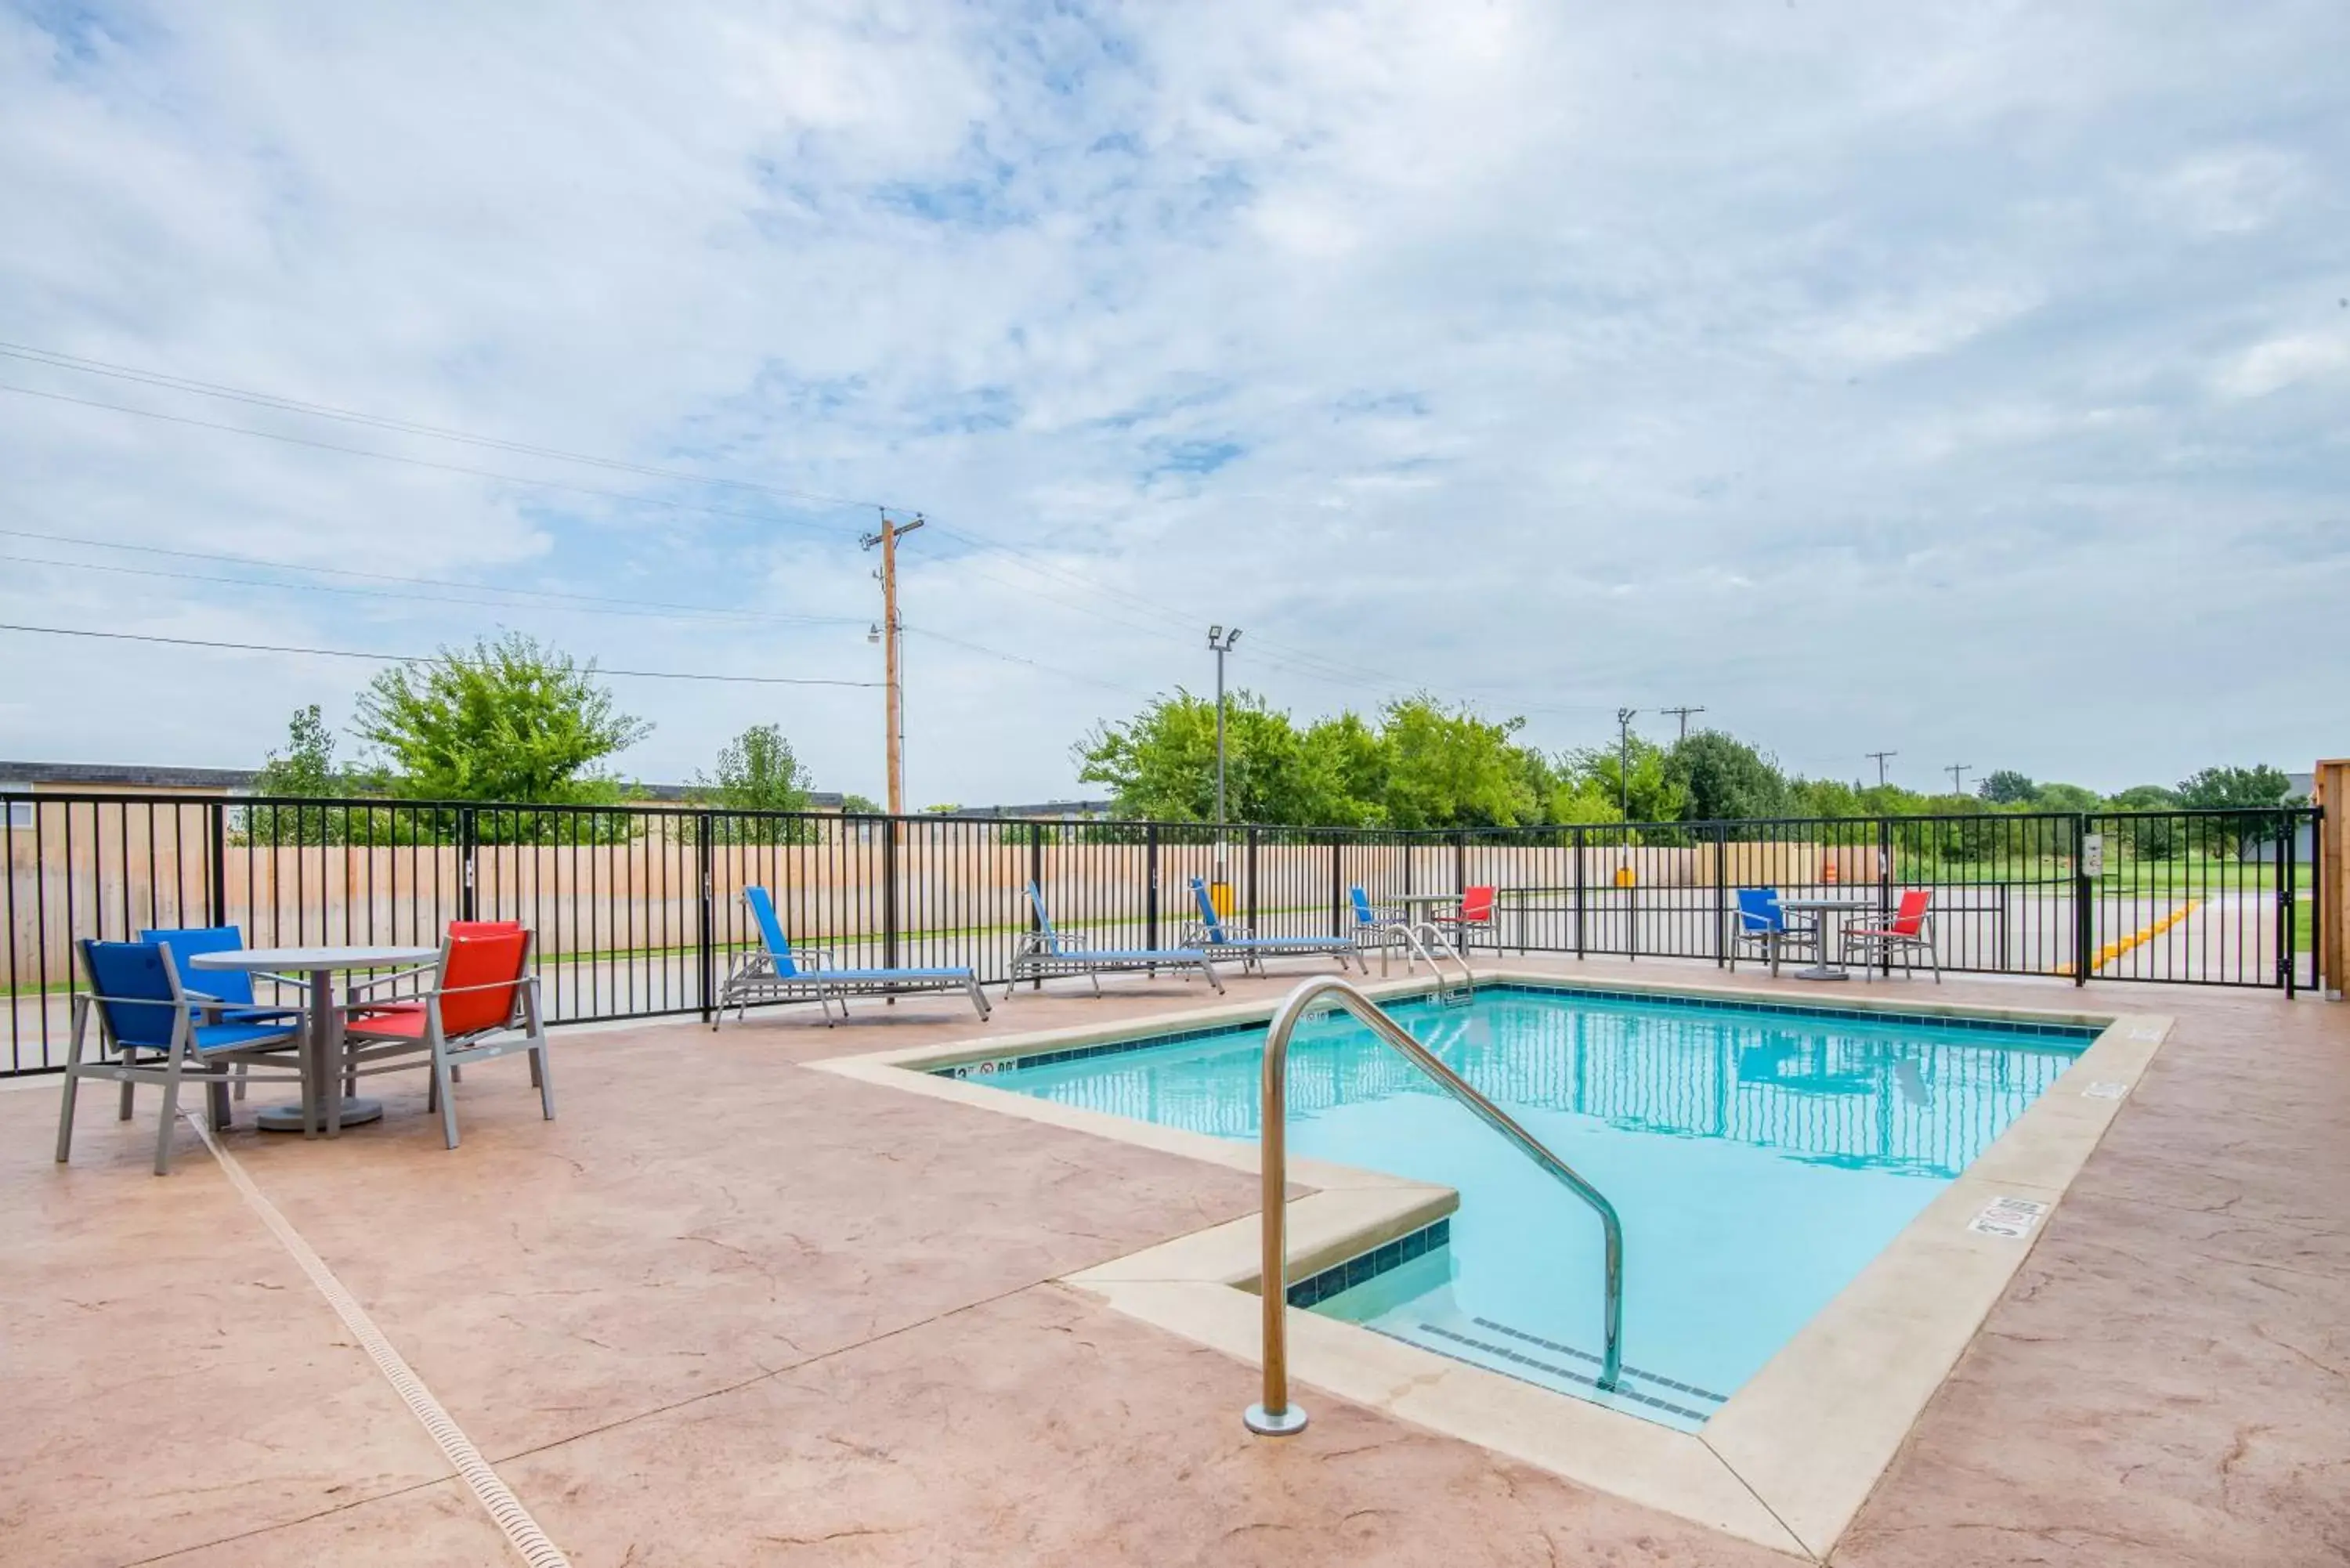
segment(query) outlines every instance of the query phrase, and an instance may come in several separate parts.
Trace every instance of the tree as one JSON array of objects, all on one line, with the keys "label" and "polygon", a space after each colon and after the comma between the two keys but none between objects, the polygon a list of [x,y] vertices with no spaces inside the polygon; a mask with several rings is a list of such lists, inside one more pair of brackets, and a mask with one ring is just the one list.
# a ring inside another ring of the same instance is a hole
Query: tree
[{"label": "tree", "polygon": [[882,809],[879,802],[853,792],[847,792],[842,797],[841,810],[845,815],[880,815]]},{"label": "tree", "polygon": [[254,794],[258,796],[317,798],[334,794],[342,782],[334,763],[334,739],[317,703],[295,710],[288,723],[288,742],[284,753],[271,752],[254,778]]},{"label": "tree", "polygon": [[1784,816],[1789,810],[1789,785],[1778,768],[1756,749],[1719,731],[1704,730],[1679,739],[1664,755],[1665,773],[1686,795],[1685,815],[1693,820],[1753,820]]},{"label": "tree", "polygon": [[2248,809],[2285,805],[2291,794],[2291,781],[2283,772],[2263,763],[2251,766],[2208,766],[2178,785],[2178,805],[2190,808]]},{"label": "tree", "polygon": [[712,822],[713,842],[775,843],[798,842],[808,836],[808,824],[799,818],[768,815],[806,813],[807,807],[809,777],[778,724],[752,725],[719,751],[714,779],[697,774],[693,782],[696,801],[723,814]]},{"label": "tree", "polygon": [[1520,748],[1510,739],[1523,725],[1522,719],[1488,722],[1466,709],[1448,709],[1424,695],[1391,702],[1383,714],[1380,736],[1386,762],[1383,814],[1388,825],[1402,830],[1519,825],[1534,815],[1538,803],[1528,785]]},{"label": "tree", "polygon": [[2272,841],[2290,830],[2290,819],[2281,812],[2260,810],[2284,806],[2292,798],[2291,780],[2280,770],[2263,763],[2251,766],[2211,766],[2200,770],[2178,785],[2178,805],[2190,809],[2230,811],[2241,815],[2195,819],[2189,831],[2209,854],[2232,854],[2241,858],[2256,844]]},{"label": "tree", "polygon": [[2103,803],[2095,792],[2081,785],[2059,782],[2051,782],[2038,786],[2029,804],[2033,810],[2053,813],[2090,813],[2099,809]]},{"label": "tree", "polygon": [[2040,789],[2029,776],[2012,769],[2002,769],[1992,772],[1979,786],[1979,794],[1983,800],[1995,805],[2025,805],[2034,803]]},{"label": "tree", "polygon": [[650,733],[651,723],[617,711],[610,692],[596,680],[593,663],[582,669],[570,658],[519,632],[495,641],[481,640],[466,654],[445,649],[430,664],[396,666],[377,675],[359,698],[354,732],[384,753],[393,770],[392,789],[407,798],[559,804],[606,804],[619,798],[619,785],[597,771],[598,764]]},{"label": "tree", "polygon": [[328,844],[340,838],[339,828],[348,825],[348,810],[338,822],[333,807],[275,805],[282,799],[317,799],[341,793],[348,785],[334,762],[334,740],[317,703],[295,710],[289,722],[286,751],[269,753],[255,777],[254,794],[270,804],[238,808],[238,838],[246,843],[295,844]]},{"label": "tree", "polygon": [[[1173,696],[1156,700],[1131,722],[1102,723],[1073,750],[1081,780],[1111,786],[1120,815],[1151,820],[1204,822],[1215,819],[1215,704],[1179,688]],[[1300,786],[1302,740],[1286,713],[1274,710],[1256,694],[1241,689],[1228,695],[1226,712],[1227,817],[1233,822],[1286,823],[1308,821]]]},{"label": "tree", "polygon": [[[1628,784],[1618,747],[1593,747],[1572,754],[1577,774],[1590,782],[1595,794],[1616,805],[1625,820],[1636,823],[1660,825],[1683,818],[1689,800],[1687,786],[1671,776],[1665,764],[1665,752],[1653,742],[1634,735],[1628,742]],[[1628,793],[1629,812],[1623,812],[1622,803]]]}]

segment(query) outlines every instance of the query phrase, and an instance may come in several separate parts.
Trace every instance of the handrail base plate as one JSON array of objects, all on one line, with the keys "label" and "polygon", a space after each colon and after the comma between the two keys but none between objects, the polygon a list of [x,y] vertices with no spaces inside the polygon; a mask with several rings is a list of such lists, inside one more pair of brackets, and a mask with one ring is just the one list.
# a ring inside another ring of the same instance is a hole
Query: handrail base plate
[{"label": "handrail base plate", "polygon": [[1303,1407],[1293,1403],[1277,1415],[1268,1411],[1264,1405],[1261,1403],[1250,1406],[1243,1415],[1244,1423],[1250,1430],[1260,1435],[1272,1436],[1293,1435],[1305,1428],[1308,1418]]}]

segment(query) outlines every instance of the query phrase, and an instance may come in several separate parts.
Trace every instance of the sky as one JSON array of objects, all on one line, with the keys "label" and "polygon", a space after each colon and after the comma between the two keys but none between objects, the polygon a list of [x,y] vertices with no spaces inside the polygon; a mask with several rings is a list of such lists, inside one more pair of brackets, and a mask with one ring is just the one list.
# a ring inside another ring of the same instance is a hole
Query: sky
[{"label": "sky", "polygon": [[[1507,718],[1551,751],[1612,742],[1619,706],[1663,740],[1680,704],[1810,774],[1936,784],[1953,763],[2114,789],[2229,762],[2301,767],[2350,749],[2338,624],[2350,587],[2350,6],[2317,4],[1212,5],[146,6],[0,2],[0,612],[9,626],[404,655],[521,629],[610,670],[759,679],[609,680],[653,732],[615,763],[627,778],[685,781],[748,723],[780,723],[823,788],[883,793],[879,586],[861,540],[883,515],[927,521],[901,549],[910,807],[1078,794],[1073,742],[1161,692],[1212,690],[1211,623],[1243,628],[1229,678],[1305,718],[1423,691]],[[0,759],[255,766],[310,701],[344,728],[370,662],[0,629]]]}]

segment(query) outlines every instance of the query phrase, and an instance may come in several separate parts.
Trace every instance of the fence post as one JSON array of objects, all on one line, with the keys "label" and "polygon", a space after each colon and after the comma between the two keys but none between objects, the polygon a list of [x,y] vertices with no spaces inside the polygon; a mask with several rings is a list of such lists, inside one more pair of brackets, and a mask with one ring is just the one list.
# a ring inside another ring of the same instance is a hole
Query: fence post
[{"label": "fence post", "polygon": [[226,831],[224,802],[212,802],[206,807],[210,842],[210,859],[207,893],[208,904],[208,923],[215,929],[227,925],[225,866]]},{"label": "fence post", "polygon": [[1259,829],[1252,825],[1247,830],[1245,856],[1246,865],[1248,921],[1253,933],[1259,917],[1258,868]]},{"label": "fence post", "polygon": [[899,902],[898,896],[899,841],[903,824],[900,818],[893,816],[885,819],[883,841],[883,900],[884,946],[883,968],[899,968]]},{"label": "fence post", "polygon": [[1331,843],[1330,936],[1338,937],[1342,932],[1341,910],[1344,896],[1343,886],[1343,836],[1333,832]]},{"label": "fence post", "polygon": [[2085,987],[2092,968],[2095,923],[2094,919],[2092,884],[2086,873],[2083,857],[2086,835],[2086,816],[2075,814],[2072,821],[2074,897],[2074,983]]},{"label": "fence post", "polygon": [[[1043,898],[1043,858],[1045,826],[1042,822],[1032,822],[1030,826],[1029,881],[1035,893],[1035,898],[1028,901],[1028,923],[1031,933],[1040,932],[1041,927],[1036,910],[1036,900]],[[1042,977],[1041,973],[1032,976],[1032,991],[1041,991]]]},{"label": "fence post", "polygon": [[714,818],[709,811],[696,813],[699,882],[698,951],[701,1015],[704,1022],[711,1020],[715,990],[713,853]]},{"label": "fence post", "polygon": [[1578,825],[1573,831],[1574,878],[1574,922],[1575,956],[1579,961],[1586,957],[1586,856],[1587,829]]},{"label": "fence post", "polygon": [[1468,885],[1466,865],[1466,847],[1467,836],[1465,831],[1456,831],[1454,835],[1455,860],[1455,890],[1465,893]]},{"label": "fence post", "polygon": [[[1889,817],[1879,817],[1877,824],[1877,835],[1878,906],[1877,922],[1880,929],[1890,928],[1892,914],[1892,871],[1893,867],[1892,825]],[[1889,980],[1891,952],[1889,947],[1880,947],[1881,975]]]},{"label": "fence post", "polygon": [[1159,888],[1160,837],[1159,826],[1155,823],[1146,827],[1147,862],[1146,920],[1145,948],[1153,950],[1159,950],[1160,909]]},{"label": "fence post", "polygon": [[2289,811],[2279,815],[2278,840],[2274,860],[2278,871],[2276,936],[2280,979],[2288,1000],[2297,996],[2297,963],[2294,951],[2297,865],[2297,820]]},{"label": "fence post", "polygon": [[1718,825],[1714,830],[1715,864],[1714,887],[1714,942],[1718,968],[1725,966],[1730,942],[1728,925],[1727,882],[1727,826]]},{"label": "fence post", "polygon": [[476,919],[476,858],[477,827],[473,807],[459,807],[458,815],[458,833],[461,867],[460,919],[467,921]]}]

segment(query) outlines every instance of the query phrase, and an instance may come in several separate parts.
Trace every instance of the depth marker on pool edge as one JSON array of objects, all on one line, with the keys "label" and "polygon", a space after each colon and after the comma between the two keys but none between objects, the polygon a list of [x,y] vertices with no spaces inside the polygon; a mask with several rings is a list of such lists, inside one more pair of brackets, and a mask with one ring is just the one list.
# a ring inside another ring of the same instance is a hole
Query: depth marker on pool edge
[{"label": "depth marker on pool edge", "polygon": [[295,1260],[424,1428],[461,1479],[465,1481],[509,1542],[532,1568],[572,1568],[568,1561],[371,1320],[365,1310],[217,1140],[197,1112],[182,1112],[242,1196]]}]

